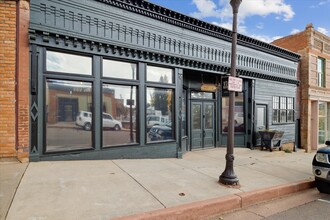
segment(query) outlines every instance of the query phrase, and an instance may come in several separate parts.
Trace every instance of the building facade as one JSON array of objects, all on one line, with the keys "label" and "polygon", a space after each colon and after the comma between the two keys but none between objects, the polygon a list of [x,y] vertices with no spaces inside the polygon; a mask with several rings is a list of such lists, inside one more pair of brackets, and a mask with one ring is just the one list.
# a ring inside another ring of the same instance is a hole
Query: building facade
[{"label": "building facade", "polygon": [[29,1],[1,0],[0,5],[1,16],[0,17],[0,25],[1,29],[0,34],[0,71],[1,75],[0,88],[0,159],[5,158],[17,158],[20,160],[27,161],[29,153],[29,92],[29,48],[28,31],[29,21]]},{"label": "building facade", "polygon": [[314,29],[312,24],[308,24],[305,30],[299,33],[285,37],[284,37],[273,42],[273,44],[290,50],[300,54],[301,55],[300,78],[301,82],[300,91],[300,130],[301,146],[308,151],[315,150],[319,147],[324,145],[325,141],[330,139],[330,37]]},{"label": "building facade", "polygon": [[[49,160],[137,158],[181,157],[186,151],[226,146],[227,140],[228,107],[229,103],[228,92],[224,89],[230,70],[231,44],[231,31],[219,27],[142,0],[118,1],[87,0],[82,2],[78,0],[30,0],[29,40],[30,60],[29,119],[29,157],[30,161]],[[243,79],[243,92],[236,92],[235,105],[235,147],[251,147],[258,145],[257,131],[265,129],[284,130],[283,144],[293,146],[296,141],[295,102],[298,82],[297,73],[299,54],[238,34],[237,61],[237,75]]]}]

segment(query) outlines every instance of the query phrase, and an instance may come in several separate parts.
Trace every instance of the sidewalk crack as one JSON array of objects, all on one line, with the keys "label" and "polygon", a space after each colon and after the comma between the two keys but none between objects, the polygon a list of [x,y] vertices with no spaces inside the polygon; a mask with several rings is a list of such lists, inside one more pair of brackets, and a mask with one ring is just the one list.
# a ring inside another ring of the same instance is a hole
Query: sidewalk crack
[{"label": "sidewalk crack", "polygon": [[116,161],[112,161],[113,163],[114,164],[121,170],[125,173],[130,177],[139,185],[146,191],[157,201],[165,208],[167,208],[165,204],[160,201],[157,197],[144,186],[136,179],[130,174],[116,163],[114,162]]},{"label": "sidewalk crack", "polygon": [[15,197],[16,197],[16,194],[19,187],[22,181],[23,177],[24,177],[27,170],[30,164],[29,162],[28,164],[23,172],[23,173],[16,188],[12,198],[9,205],[8,209],[5,214],[5,218],[3,219],[7,219],[8,215],[10,210]]}]

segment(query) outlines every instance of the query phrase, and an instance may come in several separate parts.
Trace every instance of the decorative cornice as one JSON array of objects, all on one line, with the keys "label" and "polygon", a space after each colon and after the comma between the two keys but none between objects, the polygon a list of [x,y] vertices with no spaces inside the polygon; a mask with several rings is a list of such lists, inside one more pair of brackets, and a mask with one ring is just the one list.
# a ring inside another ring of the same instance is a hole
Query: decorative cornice
[{"label": "decorative cornice", "polygon": [[[113,6],[126,10],[161,21],[197,32],[230,42],[231,42],[232,31],[226,29],[200,20],[174,11],[144,0],[94,0]],[[265,42],[240,34],[238,34],[237,38],[237,44],[254,49],[293,61],[298,62],[301,55],[295,53]]]},{"label": "decorative cornice", "polygon": [[[167,65],[171,65],[183,68],[183,67],[206,71],[215,72],[224,75],[230,73],[230,67],[212,63],[201,60],[196,60],[189,58],[185,58],[178,56],[154,52],[141,49],[136,49],[110,44],[83,39],[71,36],[34,30],[30,29],[29,32],[30,42],[36,44],[56,46],[62,49],[66,48],[69,49],[78,49],[86,52],[117,57],[125,59],[140,60],[147,62],[158,62]],[[299,85],[299,81],[295,80],[261,73],[238,69],[237,72],[240,76],[245,76],[292,84]]]}]

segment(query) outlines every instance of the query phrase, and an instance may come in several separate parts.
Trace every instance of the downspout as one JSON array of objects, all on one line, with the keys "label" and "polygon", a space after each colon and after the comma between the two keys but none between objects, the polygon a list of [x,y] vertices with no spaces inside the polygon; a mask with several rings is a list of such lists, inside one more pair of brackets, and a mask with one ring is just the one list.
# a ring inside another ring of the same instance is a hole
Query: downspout
[{"label": "downspout", "polygon": [[300,119],[301,117],[301,96],[302,98],[301,91],[301,81],[300,83],[301,77],[301,57],[298,62],[297,69],[297,79],[299,83],[297,86],[296,97],[296,106],[295,106],[297,114],[296,123],[296,138],[293,151],[296,152],[297,148],[301,148],[301,131],[300,127],[301,123]]},{"label": "downspout", "polygon": [[15,66],[15,110],[15,145],[16,155],[18,152],[19,146],[18,148],[19,140],[19,133],[18,129],[19,113],[18,101],[19,97],[19,86],[18,88],[19,82],[19,75],[18,71],[19,57],[19,32],[20,8],[20,0],[16,0],[16,44],[16,48],[15,61],[16,59]]}]

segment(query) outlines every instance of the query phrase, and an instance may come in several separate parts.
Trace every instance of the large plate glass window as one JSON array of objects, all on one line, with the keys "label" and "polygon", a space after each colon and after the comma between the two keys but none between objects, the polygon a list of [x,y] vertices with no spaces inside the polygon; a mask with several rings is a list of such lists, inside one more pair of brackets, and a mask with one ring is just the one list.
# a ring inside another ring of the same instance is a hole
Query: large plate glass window
[{"label": "large plate glass window", "polygon": [[[234,129],[235,133],[240,132],[245,132],[245,125],[244,106],[244,93],[236,93],[235,99],[234,116],[234,121],[235,125]],[[223,133],[227,133],[228,131],[228,124],[229,104],[229,96],[225,94],[222,98],[222,129]]]},{"label": "large plate glass window", "polygon": [[79,74],[88,75],[92,75],[92,58],[90,57],[83,56],[64,53],[60,52],[48,51],[46,53],[46,71],[65,73]]},{"label": "large plate glass window", "polygon": [[172,89],[154,88],[148,87],[146,96],[147,104],[147,114],[146,118],[147,138],[147,142],[160,141],[174,139],[174,123],[172,123],[172,119],[174,115],[174,90]]},{"label": "large plate glass window", "polygon": [[137,90],[136,86],[122,85],[103,84],[103,105],[102,107],[103,111],[102,115],[103,139],[103,147],[119,145],[132,144],[137,143],[137,125],[136,121],[137,109]]},{"label": "large plate glass window", "polygon": [[63,80],[51,79],[46,79],[46,92],[45,90],[46,97],[45,102],[46,110],[45,114],[46,126],[46,152],[71,151],[71,150],[88,149],[92,148],[92,124],[93,120],[92,113],[93,112],[92,105],[93,101],[92,90],[92,83],[87,82]]},{"label": "large plate glass window", "polygon": [[133,80],[137,80],[137,65],[134,63],[123,62],[111,60],[103,60],[103,75],[104,77],[108,77],[124,79]]}]

